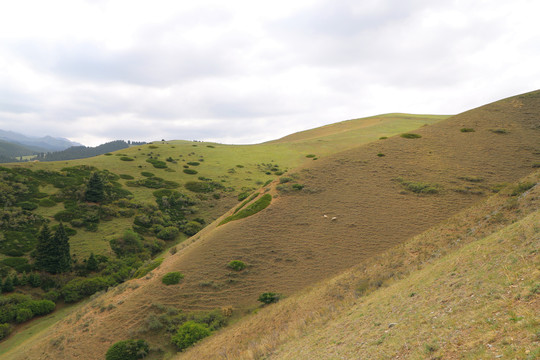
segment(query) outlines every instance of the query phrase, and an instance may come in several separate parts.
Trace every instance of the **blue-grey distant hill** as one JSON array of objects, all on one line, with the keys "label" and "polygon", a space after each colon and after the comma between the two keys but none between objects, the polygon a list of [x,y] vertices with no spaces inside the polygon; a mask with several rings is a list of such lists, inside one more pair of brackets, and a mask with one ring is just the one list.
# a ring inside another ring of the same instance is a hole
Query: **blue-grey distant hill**
[{"label": "blue-grey distant hill", "polygon": [[128,148],[129,146],[127,142],[123,140],[116,140],[100,145],[96,147],[76,146],[71,147],[67,149],[61,151],[45,153],[39,153],[36,158],[36,160],[43,161],[51,161],[70,160],[86,158],[101,155],[106,153]]},{"label": "blue-grey distant hill", "polygon": [[[34,152],[46,152],[61,151],[73,146],[81,146],[80,143],[73,142],[65,138],[48,136],[40,137],[32,137],[10,131],[0,130],[0,140],[14,144],[18,144],[30,149]],[[26,155],[33,154],[31,153]]]}]

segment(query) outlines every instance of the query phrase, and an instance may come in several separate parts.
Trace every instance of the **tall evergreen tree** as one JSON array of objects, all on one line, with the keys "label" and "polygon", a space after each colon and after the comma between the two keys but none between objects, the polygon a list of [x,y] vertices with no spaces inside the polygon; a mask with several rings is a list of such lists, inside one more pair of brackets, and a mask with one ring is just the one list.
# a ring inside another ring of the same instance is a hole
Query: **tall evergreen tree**
[{"label": "tall evergreen tree", "polygon": [[10,292],[14,290],[13,281],[12,283],[12,278],[9,276],[8,276],[5,281],[2,287],[2,291],[5,292]]},{"label": "tall evergreen tree", "polygon": [[72,260],[70,253],[69,239],[65,231],[65,229],[62,223],[60,223],[55,233],[54,238],[54,242],[58,249],[58,255],[57,260],[56,273],[66,272],[71,270]]},{"label": "tall evergreen tree", "polygon": [[91,253],[86,263],[86,270],[91,271],[96,271],[98,268],[98,264],[96,259],[93,253]]},{"label": "tall evergreen tree", "polygon": [[36,249],[36,258],[35,265],[36,269],[48,271],[51,269],[54,257],[55,251],[53,240],[50,230],[47,224],[44,224],[39,234]]},{"label": "tall evergreen tree", "polygon": [[36,247],[36,261],[35,265],[37,269],[43,270],[53,274],[65,272],[71,270],[71,261],[69,239],[61,222],[53,237],[46,223],[43,227],[38,238],[38,243]]},{"label": "tall evergreen tree", "polygon": [[91,176],[89,180],[85,194],[85,200],[88,202],[96,202],[98,203],[104,200],[104,187],[103,182],[98,173],[94,172]]}]

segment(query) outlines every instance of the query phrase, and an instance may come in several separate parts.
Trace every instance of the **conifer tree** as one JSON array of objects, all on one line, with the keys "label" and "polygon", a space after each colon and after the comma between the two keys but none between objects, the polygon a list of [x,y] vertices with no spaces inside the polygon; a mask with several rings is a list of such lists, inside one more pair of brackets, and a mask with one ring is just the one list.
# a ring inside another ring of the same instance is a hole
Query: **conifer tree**
[{"label": "conifer tree", "polygon": [[93,253],[91,253],[86,263],[86,269],[89,271],[96,271],[98,268],[98,264]]},{"label": "conifer tree", "polygon": [[60,223],[53,237],[46,223],[43,227],[38,238],[38,243],[36,247],[36,261],[35,265],[37,269],[43,270],[53,274],[65,272],[69,271],[71,268],[71,262],[69,239],[62,223]]},{"label": "conifer tree", "polygon": [[36,258],[35,265],[36,269],[48,271],[51,269],[53,260],[54,258],[55,250],[52,237],[48,225],[44,224],[39,234],[36,249]]},{"label": "conifer tree", "polygon": [[55,233],[54,238],[54,242],[58,250],[57,262],[54,273],[59,273],[66,272],[71,270],[72,260],[70,253],[69,239],[65,231],[65,229],[62,223],[60,223]]},{"label": "conifer tree", "polygon": [[98,203],[104,200],[104,187],[103,182],[98,173],[94,172],[91,176],[89,180],[85,194],[85,200],[88,202],[94,202]]},{"label": "conifer tree", "polygon": [[12,279],[10,276],[8,276],[5,281],[2,287],[2,291],[5,292],[10,292],[14,290]]}]

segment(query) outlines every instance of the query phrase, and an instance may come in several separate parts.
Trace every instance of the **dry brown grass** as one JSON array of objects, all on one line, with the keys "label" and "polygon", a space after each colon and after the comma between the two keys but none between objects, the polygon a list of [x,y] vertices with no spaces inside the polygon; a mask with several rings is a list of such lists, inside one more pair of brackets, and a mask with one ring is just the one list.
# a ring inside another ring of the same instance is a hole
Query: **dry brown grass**
[{"label": "dry brown grass", "polygon": [[[289,296],[309,286],[363,263],[442,222],[485,197],[492,187],[500,183],[516,181],[530,172],[532,164],[538,161],[540,139],[537,116],[540,112],[540,92],[499,102],[451,118],[445,121],[415,131],[423,136],[419,139],[405,139],[398,136],[362,146],[308,164],[314,164],[298,171],[304,190],[277,196],[267,209],[253,216],[218,227],[209,226],[146,278],[129,282],[139,287],[122,293],[110,292],[99,300],[117,305],[111,312],[98,312],[88,307],[78,321],[72,317],[50,329],[55,335],[46,335],[7,358],[41,358],[88,359],[101,358],[111,343],[129,337],[140,325],[153,302],[189,310],[211,309],[232,305],[238,313],[256,306],[258,294],[268,291],[278,292]],[[441,190],[437,195],[417,195],[413,193],[403,193],[397,177],[410,181],[440,184]],[[483,193],[479,195],[452,191],[465,183],[458,177],[481,176]],[[178,286],[162,286],[160,276],[171,271],[181,271],[186,277]],[[233,259],[243,261],[250,266],[240,273],[231,273],[226,264]],[[268,350],[282,335],[278,323],[276,333],[256,345]],[[64,336],[63,350],[47,345],[53,336]],[[418,258],[437,252],[435,244],[432,249],[425,253],[414,248],[406,249]],[[494,127],[504,127],[510,132],[503,136],[488,131]],[[329,294],[321,293],[322,301],[343,296],[333,291]],[[474,127],[474,133],[461,133],[461,127]],[[216,287],[200,287],[204,281],[212,281]],[[512,107],[512,100],[520,100],[522,107]],[[317,316],[317,312],[308,307],[304,310]],[[378,157],[376,153],[384,153],[386,157]],[[333,311],[322,307],[320,312]],[[168,340],[162,338],[160,346]]]},{"label": "dry brown grass", "polygon": [[[534,264],[538,264],[540,186],[537,186],[517,200],[506,193],[499,194],[466,210],[437,226],[405,243],[379,255],[333,279],[322,283],[275,305],[266,308],[208,339],[181,355],[180,359],[250,359],[271,358],[296,359],[356,358],[361,354],[366,358],[423,358],[425,347],[437,339],[448,339],[441,351],[452,359],[463,351],[474,352],[468,336],[474,336],[475,345],[485,338],[480,334],[491,324],[485,311],[488,307],[493,314],[499,311],[498,318],[508,321],[510,310],[527,317],[525,321],[515,325],[511,320],[488,333],[492,343],[508,341],[519,334],[523,352],[534,349],[534,331],[539,331],[540,320],[535,312],[539,305],[537,296],[531,296],[531,287],[540,280],[540,274]],[[472,322],[480,322],[471,335],[470,328],[458,326],[465,313]],[[509,278],[502,284],[492,280],[503,272]],[[490,221],[496,214],[502,214],[505,223]],[[437,322],[439,334],[426,324]],[[527,180],[540,181],[540,171]],[[440,329],[457,330],[453,337]],[[518,225],[507,227],[523,218],[528,218]],[[396,323],[397,330],[389,328],[389,323]],[[472,294],[484,301],[477,303]],[[450,310],[450,316],[440,309]],[[521,261],[517,268],[515,258]]]}]

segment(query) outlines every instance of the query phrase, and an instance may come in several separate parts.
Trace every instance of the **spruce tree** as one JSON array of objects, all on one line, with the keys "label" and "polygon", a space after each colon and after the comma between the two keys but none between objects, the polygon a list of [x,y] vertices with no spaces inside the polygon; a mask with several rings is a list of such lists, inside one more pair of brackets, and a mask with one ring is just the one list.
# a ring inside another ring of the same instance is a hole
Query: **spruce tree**
[{"label": "spruce tree", "polygon": [[39,234],[38,238],[38,242],[36,248],[36,258],[35,265],[36,269],[43,270],[50,272],[50,270],[53,266],[56,249],[53,243],[53,239],[51,235],[50,230],[47,224],[44,224]]},{"label": "spruce tree", "polygon": [[100,203],[104,198],[104,185],[102,180],[97,172],[94,172],[91,176],[89,180],[85,194],[85,200],[88,202],[93,202]]},{"label": "spruce tree", "polygon": [[53,274],[65,272],[69,271],[71,268],[71,261],[69,239],[62,223],[60,223],[53,237],[46,223],[43,227],[38,238],[38,243],[36,247],[36,260],[35,267]]},{"label": "spruce tree", "polygon": [[13,284],[12,280],[10,276],[8,276],[5,281],[2,287],[2,291],[5,292],[10,292],[14,290]]},{"label": "spruce tree", "polygon": [[55,269],[55,273],[59,273],[66,272],[71,270],[72,261],[70,251],[69,239],[65,231],[65,229],[62,223],[60,223],[55,233],[54,238],[54,242],[58,249],[57,262]]},{"label": "spruce tree", "polygon": [[91,271],[96,271],[98,268],[98,264],[93,253],[91,253],[86,263],[86,270]]}]

